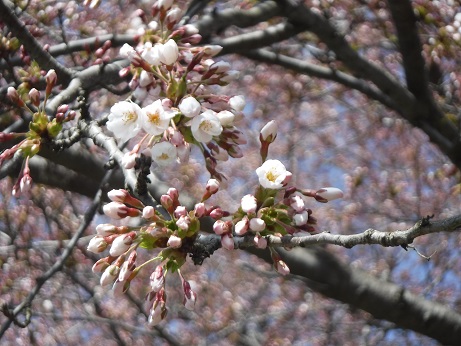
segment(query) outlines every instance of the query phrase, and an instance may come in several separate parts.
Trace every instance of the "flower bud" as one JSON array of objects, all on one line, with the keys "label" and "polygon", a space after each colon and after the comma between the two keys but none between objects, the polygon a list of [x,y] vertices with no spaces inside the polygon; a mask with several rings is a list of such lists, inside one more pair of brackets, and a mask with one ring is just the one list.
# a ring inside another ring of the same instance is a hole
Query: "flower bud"
[{"label": "flower bud", "polygon": [[253,195],[247,194],[249,195],[245,195],[241,200],[241,207],[243,211],[250,214],[255,212],[257,208],[257,203],[256,199]]},{"label": "flower bud", "polygon": [[222,247],[228,250],[233,250],[234,248],[234,242],[232,234],[231,234],[228,233],[221,236],[221,243]]},{"label": "flower bud", "polygon": [[266,226],[265,221],[259,218],[252,218],[249,222],[249,226],[252,231],[256,232],[260,232],[265,230]]},{"label": "flower bud", "polygon": [[234,229],[235,233],[240,236],[244,235],[248,231],[249,223],[248,217],[245,216],[244,218],[236,223]]},{"label": "flower bud", "polygon": [[144,206],[142,213],[142,217],[147,220],[154,218],[155,214],[155,211],[154,207],[150,206],[146,206],[145,208]]},{"label": "flower bud", "polygon": [[197,296],[195,292],[191,289],[189,282],[183,279],[183,283],[184,297],[183,303],[186,308],[187,309],[193,311],[195,306]]},{"label": "flower bud", "polygon": [[29,92],[29,98],[32,104],[37,107],[40,105],[40,93],[36,88],[32,88]]},{"label": "flower bud", "polygon": [[206,212],[206,208],[204,203],[200,202],[201,203],[197,203],[194,208],[194,212],[195,216],[199,218],[205,216]]},{"label": "flower bud", "polygon": [[164,283],[164,276],[163,267],[159,265],[156,268],[150,277],[150,283],[151,287],[154,292],[159,292],[162,287],[163,287]]},{"label": "flower bud", "polygon": [[229,233],[230,229],[230,226],[228,222],[220,220],[217,220],[213,225],[213,230],[216,234],[221,235],[227,233]]},{"label": "flower bud", "polygon": [[326,187],[318,190],[315,197],[318,201],[322,202],[324,201],[326,202],[337,199],[342,198],[344,194],[343,191],[337,188],[333,187]]},{"label": "flower bud", "polygon": [[238,112],[242,112],[246,104],[245,105],[245,101],[244,96],[240,95],[236,95],[238,96],[231,97],[229,100],[229,104],[233,110],[237,111]]},{"label": "flower bud", "polygon": [[167,245],[168,246],[172,248],[180,248],[182,244],[182,239],[180,237],[173,235],[171,235],[168,240]]},{"label": "flower bud", "polygon": [[261,142],[265,142],[272,143],[275,139],[277,135],[278,126],[275,120],[272,120],[267,123],[262,129],[260,133],[260,138]]},{"label": "flower bud", "polygon": [[261,236],[260,234],[256,234],[253,240],[256,247],[261,249],[265,249],[267,246],[267,240],[266,238]]},{"label": "flower bud", "polygon": [[109,243],[105,242],[104,238],[100,236],[94,236],[90,241],[86,250],[95,253],[99,253],[104,251],[107,248],[108,244]]}]

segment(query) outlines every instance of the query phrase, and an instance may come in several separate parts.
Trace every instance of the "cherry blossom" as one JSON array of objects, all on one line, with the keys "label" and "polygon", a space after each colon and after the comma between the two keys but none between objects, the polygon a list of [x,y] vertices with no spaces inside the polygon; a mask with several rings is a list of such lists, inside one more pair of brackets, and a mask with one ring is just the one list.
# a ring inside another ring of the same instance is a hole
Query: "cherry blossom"
[{"label": "cherry blossom", "polygon": [[175,146],[169,142],[164,141],[156,144],[152,147],[152,160],[160,166],[167,166],[171,164],[177,160],[177,150]]},{"label": "cherry blossom", "polygon": [[132,102],[126,101],[118,102],[111,107],[110,112],[106,126],[114,135],[118,139],[124,142],[132,138],[137,135],[141,128],[140,121],[139,119],[143,117],[143,112],[141,108],[136,104]]},{"label": "cherry blossom", "polygon": [[279,160],[268,160],[263,163],[263,165],[256,169],[256,173],[259,179],[259,183],[265,188],[270,189],[279,189],[283,188],[287,184],[287,180],[291,178],[291,174]]},{"label": "cherry blossom", "polygon": [[171,110],[165,109],[163,105],[161,100],[158,100],[143,108],[142,126],[145,131],[149,134],[154,136],[162,134],[168,127],[171,119],[175,116],[175,112]]},{"label": "cherry blossom", "polygon": [[191,126],[192,133],[195,139],[200,142],[206,143],[212,140],[213,136],[217,136],[220,135],[223,129],[219,119],[212,110],[207,110],[192,119]]}]

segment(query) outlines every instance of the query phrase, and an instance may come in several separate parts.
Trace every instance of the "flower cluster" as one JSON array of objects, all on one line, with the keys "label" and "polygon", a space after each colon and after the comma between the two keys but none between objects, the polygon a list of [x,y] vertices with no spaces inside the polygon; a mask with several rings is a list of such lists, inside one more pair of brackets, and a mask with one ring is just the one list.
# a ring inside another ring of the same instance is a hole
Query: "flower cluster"
[{"label": "flower cluster", "polygon": [[[131,101],[121,101],[112,106],[108,119],[107,127],[119,141],[127,141],[141,133],[145,134],[132,151],[126,154],[134,158],[145,145],[157,165],[166,166],[178,160],[183,161],[187,160],[191,145],[197,145],[203,154],[207,168],[213,178],[222,179],[223,177],[216,169],[217,161],[226,161],[229,156],[236,158],[242,157],[240,145],[247,143],[241,132],[234,126],[234,122],[240,117],[245,106],[245,99],[241,96],[230,97],[214,93],[218,86],[227,85],[236,75],[228,63],[212,60],[223,49],[218,46],[193,47],[201,38],[196,28],[191,25],[178,26],[182,12],[169,1],[159,1],[153,5],[152,12],[156,20],[147,22],[145,13],[140,13],[141,18],[145,21],[146,29],[142,31],[140,42],[136,48],[126,44],[120,49],[120,54],[131,61],[131,66],[120,73],[125,74],[130,72],[133,76],[130,83],[136,103]],[[146,105],[141,107],[137,103]]]},{"label": "flower cluster", "polygon": [[[120,220],[129,217],[135,217],[140,218],[144,221],[142,226],[118,226],[107,223],[96,226],[97,235],[89,243],[87,250],[96,253],[101,253],[109,249],[109,255],[97,261],[93,267],[93,271],[102,273],[100,281],[101,286],[112,285],[115,295],[125,293],[129,288],[131,282],[142,268],[154,261],[160,261],[151,276],[151,291],[146,298],[151,307],[149,314],[149,325],[153,326],[162,320],[166,315],[165,275],[169,272],[178,272],[181,277],[185,308],[192,310],[195,304],[196,294],[192,291],[189,283],[184,279],[179,270],[186,260],[188,252],[198,235],[200,228],[199,218],[207,216],[217,220],[230,215],[217,206],[207,207],[204,202],[219,190],[219,182],[215,179],[210,179],[206,186],[202,201],[196,204],[193,210],[189,211],[179,203],[179,192],[172,187],[160,198],[161,208],[146,206],[126,190],[112,190],[107,194],[111,201],[103,207],[104,214],[113,219]],[[140,265],[136,264],[138,247],[148,250],[160,250],[156,256]],[[166,211],[166,217],[162,211]]]},{"label": "flower cluster", "polygon": [[[325,202],[342,197],[343,193],[340,189],[329,187],[317,190],[301,189],[289,185],[292,175],[279,160],[266,160],[270,144],[275,140],[277,133],[277,125],[275,121],[271,121],[260,132],[261,149],[260,153],[263,163],[256,171],[259,181],[255,194],[248,194],[242,197],[238,211],[232,217],[233,233],[237,236],[250,236],[255,247],[266,248],[268,244],[265,236],[270,235],[280,237],[285,235],[298,236],[310,235],[317,230],[313,226],[318,222],[312,215],[312,210],[307,207],[304,197],[311,197],[320,202]],[[274,249],[270,247],[275,269],[282,274],[289,274],[289,269]],[[215,232],[221,235],[223,247],[230,248],[229,241],[223,236],[232,237],[232,225],[226,228],[222,227],[225,231],[218,227],[214,228]]]},{"label": "flower cluster", "polygon": [[[205,202],[219,190],[221,174],[215,170],[217,161],[242,156],[239,145],[245,143],[242,133],[234,127],[234,120],[241,115],[246,101],[240,96],[228,97],[214,93],[214,87],[227,84],[234,74],[227,63],[211,60],[221,49],[215,46],[193,47],[201,38],[195,28],[189,25],[178,27],[181,16],[180,10],[173,6],[173,0],[159,1],[153,5],[152,13],[158,20],[147,23],[143,12],[139,14],[147,24],[138,47],[123,46],[120,53],[131,61],[131,66],[122,73],[131,72],[133,76],[130,85],[137,103],[132,101],[117,102],[110,110],[107,127],[118,140],[127,141],[143,133],[142,137],[125,156],[122,163],[127,168],[134,168],[137,155],[147,153],[158,166],[166,166],[177,160],[185,161],[190,145],[197,145],[205,157],[206,166],[212,177],[207,184],[201,201],[191,210],[180,204],[178,190],[170,189],[160,199],[161,207],[146,206],[125,190],[114,190],[109,193],[110,202],[103,208],[105,215],[118,220],[133,216],[145,220],[141,226],[117,226],[110,224],[97,225],[97,234],[90,242],[88,250],[97,253],[109,250],[109,255],[95,263],[93,271],[102,273],[101,286],[112,285],[116,294],[125,293],[139,271],[155,260],[159,262],[150,276],[150,290],[146,298],[150,307],[148,325],[155,326],[167,315],[165,280],[167,273],[179,273],[184,297],[184,307],[193,310],[197,296],[179,271],[199,238],[201,217],[212,217],[214,236],[221,241],[212,246],[234,250],[236,237],[245,238],[257,248],[269,248],[276,270],[284,276],[291,271],[269,241],[270,237],[295,236],[308,236],[313,233],[317,222],[305,199],[307,196],[323,203],[343,196],[342,190],[330,187],[317,190],[303,189],[290,185],[292,175],[279,160],[267,159],[270,145],[277,138],[277,122],[271,121],[260,131],[262,165],[256,169],[259,183],[254,194],[248,194],[242,197],[238,210],[231,214],[217,206],[206,207]],[[158,251],[156,256],[141,264],[136,263],[138,248]]]},{"label": "flower cluster", "polygon": [[29,158],[38,153],[43,142],[47,142],[55,138],[62,129],[64,123],[73,120],[77,114],[74,110],[70,110],[68,105],[60,105],[53,117],[49,117],[45,111],[46,104],[57,81],[57,76],[55,70],[50,70],[45,74],[46,87],[44,95],[34,87],[26,92],[27,86],[21,85],[21,93],[13,87],[8,87],[7,94],[12,103],[23,109],[33,116],[29,125],[29,131],[25,133],[0,133],[0,142],[5,142],[20,138],[25,138],[10,148],[3,151],[0,155],[0,166],[7,160],[11,159],[16,154],[22,154],[25,159],[22,171],[17,181],[13,187],[12,193],[16,196],[21,193],[25,193],[31,188],[32,179],[30,175],[29,162]]}]

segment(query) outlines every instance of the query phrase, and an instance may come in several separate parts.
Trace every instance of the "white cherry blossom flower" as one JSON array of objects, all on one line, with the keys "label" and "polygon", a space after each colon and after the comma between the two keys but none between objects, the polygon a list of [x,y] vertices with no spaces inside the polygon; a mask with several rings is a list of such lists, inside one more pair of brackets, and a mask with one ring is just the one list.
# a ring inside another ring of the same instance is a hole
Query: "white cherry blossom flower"
[{"label": "white cherry blossom flower", "polygon": [[159,48],[160,48],[158,44],[154,45],[153,46],[151,42],[146,42],[143,48],[140,56],[150,64],[154,66],[156,66],[160,65],[161,61],[160,62]]},{"label": "white cherry blossom flower", "polygon": [[191,127],[192,133],[195,139],[200,142],[207,143],[211,141],[213,136],[219,136],[223,129],[219,119],[217,117],[213,111],[208,110],[193,118],[191,123]]},{"label": "white cherry blossom flower", "polygon": [[136,136],[141,128],[139,119],[141,118],[143,113],[141,108],[136,104],[132,102],[122,101],[118,102],[111,107],[110,113],[108,117],[108,121],[106,125],[108,130],[112,132],[116,138],[124,142]]},{"label": "white cherry blossom flower", "polygon": [[144,115],[142,118],[142,124],[143,128],[148,134],[153,135],[159,135],[163,133],[168,127],[170,123],[171,118],[175,117],[175,112],[164,108],[162,104],[162,100],[158,100],[143,108]]},{"label": "white cherry blossom flower", "polygon": [[164,141],[156,144],[152,147],[152,157],[153,161],[157,163],[160,166],[167,166],[174,162],[177,158],[177,151],[176,147],[169,142]]},{"label": "white cherry blossom flower", "polygon": [[262,166],[256,169],[256,173],[259,179],[259,183],[265,188],[272,189],[281,189],[291,177],[291,172],[287,171],[284,165],[280,161],[276,160],[266,160]]}]

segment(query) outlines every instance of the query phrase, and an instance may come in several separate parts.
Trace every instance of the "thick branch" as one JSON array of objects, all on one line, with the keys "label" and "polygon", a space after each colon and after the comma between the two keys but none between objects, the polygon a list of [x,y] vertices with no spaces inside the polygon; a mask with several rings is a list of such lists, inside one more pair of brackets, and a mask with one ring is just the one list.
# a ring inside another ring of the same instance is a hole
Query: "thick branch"
[{"label": "thick branch", "polygon": [[399,44],[399,49],[402,56],[408,89],[419,99],[427,97],[431,97],[429,90],[428,78],[424,60],[421,54],[422,50],[422,46],[419,37],[416,25],[416,18],[410,1],[406,0],[388,0],[389,7],[397,33]]},{"label": "thick branch", "polygon": [[47,52],[43,48],[31,34],[24,25],[19,20],[15,14],[13,8],[14,5],[8,1],[0,0],[0,17],[6,24],[15,36],[19,39],[33,59],[37,61],[42,68],[46,70],[53,69],[56,71],[59,79],[62,83],[67,84],[72,76],[72,71],[64,67],[58,62]]},{"label": "thick branch", "polygon": [[327,80],[331,80],[350,88],[361,92],[370,98],[380,102],[384,105],[394,109],[396,106],[393,101],[393,100],[369,83],[346,73],[321,66],[312,64],[281,54],[277,54],[264,49],[260,49],[258,50],[251,50],[247,52],[240,52],[241,55],[254,60],[272,64],[278,65],[303,74]]},{"label": "thick branch", "polygon": [[[433,338],[446,345],[457,345],[461,339],[461,316],[450,308],[439,303],[427,300],[410,292],[396,284],[378,279],[361,270],[343,264],[332,255],[323,249],[317,247],[313,249],[295,249],[289,252],[282,250],[277,250],[290,268],[291,273],[307,279],[306,283],[316,291],[328,297],[333,298],[350,305],[371,313],[374,317],[391,321],[400,327],[410,329]],[[270,262],[269,255],[264,254],[266,260]]]}]

